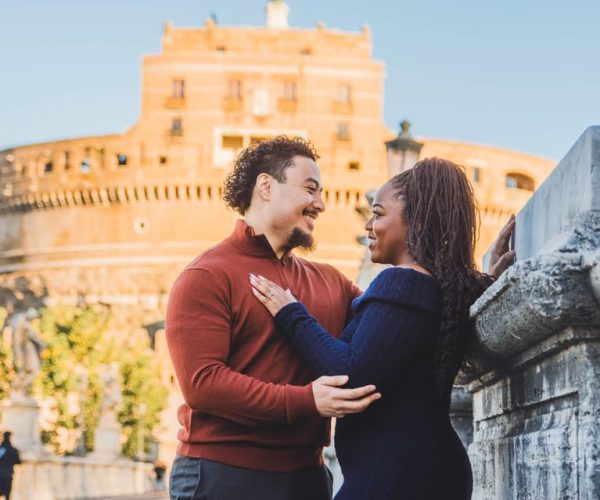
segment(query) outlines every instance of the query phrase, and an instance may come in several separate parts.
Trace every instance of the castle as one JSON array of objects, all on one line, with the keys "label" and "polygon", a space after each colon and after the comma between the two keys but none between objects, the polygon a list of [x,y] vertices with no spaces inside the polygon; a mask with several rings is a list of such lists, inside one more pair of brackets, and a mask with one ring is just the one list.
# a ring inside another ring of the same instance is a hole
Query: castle
[{"label": "castle", "polygon": [[[350,33],[326,28],[322,23],[313,29],[289,28],[287,2],[272,0],[267,3],[266,24],[261,27],[218,26],[211,18],[200,28],[177,28],[165,22],[160,54],[145,56],[142,64],[141,113],[138,122],[122,134],[76,138],[11,148],[0,152],[0,286],[14,287],[17,279],[26,279],[30,286],[42,287],[48,302],[74,303],[81,299],[111,305],[116,328],[128,335],[143,335],[163,319],[169,288],[180,270],[198,254],[229,234],[237,215],[225,209],[222,200],[222,182],[238,152],[252,142],[280,134],[310,138],[319,150],[326,208],[314,231],[318,246],[311,258],[331,263],[355,279],[365,250],[355,239],[364,232],[356,209],[365,205],[365,192],[383,183],[390,175],[385,143],[397,135],[382,123],[384,63],[373,59],[369,27]],[[420,137],[420,157],[440,156],[464,165],[480,204],[482,228],[476,255],[483,255],[510,214],[518,211],[555,165],[549,160],[493,147]],[[165,382],[175,384],[168,369]],[[174,429],[164,434],[174,441]]]}]

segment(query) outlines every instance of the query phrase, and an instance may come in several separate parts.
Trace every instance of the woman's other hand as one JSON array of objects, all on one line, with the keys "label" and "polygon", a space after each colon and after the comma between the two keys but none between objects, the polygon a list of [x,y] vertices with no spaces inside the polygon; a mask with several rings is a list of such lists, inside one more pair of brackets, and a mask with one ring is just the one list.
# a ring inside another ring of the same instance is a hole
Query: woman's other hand
[{"label": "woman's other hand", "polygon": [[280,286],[265,278],[259,275],[249,274],[249,278],[252,288],[252,292],[257,298],[268,310],[274,317],[284,306],[297,301],[289,290],[283,290]]}]

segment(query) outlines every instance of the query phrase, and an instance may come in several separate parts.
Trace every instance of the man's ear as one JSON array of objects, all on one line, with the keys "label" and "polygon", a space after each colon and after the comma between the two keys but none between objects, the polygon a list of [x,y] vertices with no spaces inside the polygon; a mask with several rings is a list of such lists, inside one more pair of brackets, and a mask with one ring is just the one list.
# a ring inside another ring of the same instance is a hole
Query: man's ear
[{"label": "man's ear", "polygon": [[273,177],[266,173],[262,173],[257,176],[256,183],[256,192],[263,200],[267,201],[271,199],[272,187]]}]

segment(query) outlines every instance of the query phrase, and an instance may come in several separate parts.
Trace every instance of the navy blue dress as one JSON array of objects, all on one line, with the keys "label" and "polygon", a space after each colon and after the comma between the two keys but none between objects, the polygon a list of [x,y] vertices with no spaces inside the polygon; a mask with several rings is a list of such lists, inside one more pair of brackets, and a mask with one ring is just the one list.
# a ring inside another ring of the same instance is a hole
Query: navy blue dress
[{"label": "navy blue dress", "polygon": [[407,500],[464,500],[470,498],[472,481],[470,464],[464,448],[451,425],[447,405],[441,401],[434,376],[434,353],[439,332],[442,303],[440,287],[434,278],[410,269],[392,268],[380,273],[361,297],[353,302],[353,318],[347,325],[339,340],[329,335],[299,302],[286,306],[274,317],[279,329],[287,335],[304,358],[319,375],[350,375],[349,387],[375,384],[382,397],[361,414],[348,415],[336,422],[335,443],[344,479],[336,500],[398,499]]}]

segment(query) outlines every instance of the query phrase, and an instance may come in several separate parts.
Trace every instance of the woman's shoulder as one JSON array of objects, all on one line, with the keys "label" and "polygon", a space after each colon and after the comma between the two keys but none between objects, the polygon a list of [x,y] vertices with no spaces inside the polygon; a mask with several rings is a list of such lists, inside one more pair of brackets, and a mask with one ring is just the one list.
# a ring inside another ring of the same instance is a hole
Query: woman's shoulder
[{"label": "woman's shoulder", "polygon": [[436,314],[441,314],[442,302],[439,282],[432,275],[412,267],[403,267],[397,266],[383,270],[371,283],[363,295],[356,300],[354,306],[357,308],[371,300],[377,300],[389,302],[397,305],[418,308]]}]

